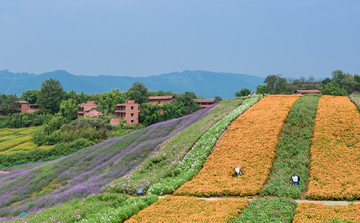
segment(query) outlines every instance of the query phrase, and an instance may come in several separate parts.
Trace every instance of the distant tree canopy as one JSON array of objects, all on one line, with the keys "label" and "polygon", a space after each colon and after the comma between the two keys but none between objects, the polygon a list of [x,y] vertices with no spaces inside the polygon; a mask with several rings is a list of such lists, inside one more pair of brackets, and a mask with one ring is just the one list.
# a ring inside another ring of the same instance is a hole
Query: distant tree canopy
[{"label": "distant tree canopy", "polygon": [[48,79],[50,80],[46,80],[42,83],[38,98],[38,101],[40,105],[42,110],[46,113],[54,114],[58,112],[60,108],[60,104],[63,99],[65,95],[65,91],[64,91],[60,81],[53,79]]},{"label": "distant tree canopy", "polygon": [[148,103],[144,103],[140,105],[140,108],[141,112],[139,117],[139,121],[146,126],[156,123],[160,121],[160,113],[161,107],[157,105],[147,104]]},{"label": "distant tree canopy", "polygon": [[248,96],[251,92],[252,91],[246,88],[242,88],[240,91],[235,93],[236,98],[237,97],[246,96]]},{"label": "distant tree canopy", "polygon": [[176,97],[177,102],[182,102],[186,109],[186,110],[185,114],[189,114],[201,109],[201,107],[193,100],[197,98],[197,95],[193,92],[186,92],[182,95],[176,95],[175,99]]},{"label": "distant tree canopy", "polygon": [[338,95],[338,96],[351,94],[352,92],[360,90],[360,76],[356,74],[354,75],[353,75],[349,73],[344,73],[344,72],[340,70],[336,70],[332,72],[332,78],[326,78],[326,79],[322,81],[321,87],[322,89],[322,93],[328,95]]},{"label": "distant tree canopy", "polygon": [[329,83],[322,85],[322,94],[327,95],[344,96],[348,95],[347,94],[347,91],[343,88],[341,88],[339,84],[335,82],[329,82]]},{"label": "distant tree canopy", "polygon": [[36,104],[37,102],[40,91],[38,90],[27,90],[23,92],[22,92],[19,99],[22,100],[29,102],[29,104]]},{"label": "distant tree canopy", "polygon": [[176,118],[181,117],[186,113],[186,108],[182,102],[173,102],[171,103],[164,103],[162,109],[163,109],[163,113],[161,116],[161,120],[164,121]]},{"label": "distant tree canopy", "polygon": [[76,91],[72,90],[70,92],[66,92],[64,100],[72,99],[74,103],[78,105],[82,103],[85,103],[90,100],[94,100],[92,98],[92,96],[85,94],[82,92],[79,94],[76,93]]},{"label": "distant tree canopy", "polygon": [[60,105],[60,114],[68,121],[70,121],[76,118],[76,113],[79,109],[79,105],[71,98],[67,100],[63,100]]},{"label": "distant tree canopy", "polygon": [[127,91],[127,98],[128,98],[135,101],[135,103],[141,104],[143,103],[147,103],[148,101],[149,94],[148,90],[143,83],[139,82],[134,82],[136,83],[133,83],[131,88]]},{"label": "distant tree canopy", "polygon": [[265,85],[258,85],[256,92],[258,93],[281,94],[292,94],[296,90],[308,90],[312,89],[321,90],[322,94],[339,95],[345,95],[350,94],[354,91],[360,91],[360,75],[345,73],[340,70],[336,70],[332,72],[332,78],[327,78],[322,81],[315,81],[315,77],[311,76],[306,79],[305,77],[301,77],[298,79],[292,80],[288,80],[280,75],[268,75],[264,81]]},{"label": "distant tree canopy", "polygon": [[119,91],[121,90],[117,89],[113,89],[109,92],[94,95],[93,98],[93,99],[98,106],[100,111],[104,114],[107,115],[113,113],[116,109],[115,105],[121,103],[125,103],[124,94]]},{"label": "distant tree canopy", "polygon": [[281,77],[281,75],[270,75],[268,76],[267,76],[264,82],[266,83],[266,92],[272,94],[289,94],[290,89],[286,79]]},{"label": "distant tree canopy", "polygon": [[223,100],[222,97],[218,96],[215,96],[214,100],[215,99],[214,103],[218,103]]},{"label": "distant tree canopy", "polygon": [[266,93],[266,85],[261,85],[263,84],[259,85],[256,87],[256,92],[257,94],[261,94]]}]

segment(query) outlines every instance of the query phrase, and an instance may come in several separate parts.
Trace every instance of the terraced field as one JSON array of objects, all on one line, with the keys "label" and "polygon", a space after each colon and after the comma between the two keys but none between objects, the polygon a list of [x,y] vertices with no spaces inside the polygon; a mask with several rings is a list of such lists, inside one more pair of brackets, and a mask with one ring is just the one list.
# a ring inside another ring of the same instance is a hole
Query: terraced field
[{"label": "terraced field", "polygon": [[[0,129],[0,155],[3,154],[8,154],[12,152],[19,151],[24,151],[39,148],[38,146],[33,143],[32,136],[34,132],[35,132],[37,128],[35,127],[30,127],[32,128],[10,129],[6,128],[4,129]],[[39,147],[42,148],[48,148],[46,147]]]},{"label": "terraced field", "polygon": [[[175,192],[175,195],[214,196],[221,196],[228,195],[237,196],[254,195],[259,194],[262,187],[265,183],[270,172],[275,154],[275,150],[278,140],[278,136],[292,105],[299,97],[298,95],[294,96],[281,96],[277,95],[263,98],[237,119],[230,127],[212,154],[208,158],[199,174],[191,181],[186,183]],[[234,168],[241,165],[243,174],[239,177],[234,175]]]},{"label": "terraced field", "polygon": [[[359,199],[357,178],[360,156],[358,145],[360,113],[354,104],[346,97],[319,96],[307,95],[302,97],[278,95],[265,97],[258,102],[255,98],[247,99],[237,109],[234,101],[230,102],[198,116],[185,127],[179,120],[174,120],[174,124],[154,126],[129,135],[120,139],[110,140],[94,147],[88,152],[79,153],[55,161],[10,168],[0,175],[1,203],[23,193],[17,192],[8,197],[2,193],[10,190],[10,182],[35,182],[46,186],[20,203],[13,200],[1,209],[2,213],[11,212],[18,215],[22,211],[32,212],[61,203],[63,204],[19,220],[18,222],[52,221],[57,222],[153,222],[350,222],[359,222],[360,210],[358,202],[345,206],[335,202],[330,205],[321,201],[315,204],[294,198],[308,199],[351,200]],[[299,186],[295,186],[291,180],[291,174],[298,174],[301,180]],[[239,177],[234,174],[234,166],[242,166],[242,175]],[[160,199],[152,194],[165,194],[173,194]],[[110,159],[122,150],[118,161]],[[115,171],[127,172],[129,177],[123,177]],[[129,197],[123,193],[135,195],[142,189],[138,197]],[[165,139],[160,144],[152,143],[159,138]],[[158,149],[153,150],[142,147],[143,144],[151,147]],[[208,197],[213,198],[185,197],[181,195]],[[84,198],[93,192],[101,194]],[[211,150],[220,137],[220,140],[211,154]],[[138,152],[129,153],[132,149],[138,147]],[[224,135],[219,136],[232,123]],[[110,182],[116,180],[104,187],[104,182]],[[240,196],[252,195],[251,199]],[[61,185],[61,180],[70,181]],[[53,174],[56,178],[47,178]],[[103,156],[110,158],[104,161]],[[63,174],[59,169],[65,170]]]}]

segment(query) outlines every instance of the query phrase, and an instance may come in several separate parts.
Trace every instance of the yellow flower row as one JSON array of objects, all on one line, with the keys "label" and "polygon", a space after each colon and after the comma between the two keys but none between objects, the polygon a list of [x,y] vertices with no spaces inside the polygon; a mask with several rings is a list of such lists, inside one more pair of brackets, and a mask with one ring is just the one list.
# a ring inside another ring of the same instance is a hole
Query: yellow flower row
[{"label": "yellow flower row", "polygon": [[314,135],[310,152],[311,156],[309,186],[306,196],[313,199],[336,199],[334,200],[346,199],[350,200],[360,198],[360,132],[360,114],[355,105],[350,101],[348,97],[323,96],[319,101],[314,131]]},{"label": "yellow flower row", "polygon": [[[174,194],[179,195],[211,196],[234,195],[239,195],[241,196],[258,194],[265,183],[270,172],[275,154],[275,150],[278,142],[278,136],[285,120],[293,104],[300,96],[296,95],[287,96],[283,95],[273,95],[262,99],[233,122],[213,153],[209,156],[202,169],[196,177],[179,188]],[[238,177],[234,175],[234,168],[239,165],[242,169],[242,175]]]},{"label": "yellow flower row", "polygon": [[308,203],[302,203],[297,206],[295,211],[295,215],[292,222],[295,223],[300,223],[304,222],[308,223],[317,222],[335,222],[334,219],[341,220],[342,223],[346,220],[353,222],[360,222],[360,205],[358,204],[350,205],[346,206],[340,205],[328,205]]},{"label": "yellow flower row", "polygon": [[249,200],[245,198],[227,199],[209,201],[190,197],[180,197],[169,197],[160,199],[151,206],[141,211],[136,215],[132,216],[126,223],[137,222],[215,222],[228,222],[236,217],[248,204]]},{"label": "yellow flower row", "polygon": [[9,149],[17,146],[24,143],[29,142],[32,140],[32,136],[31,135],[29,136],[25,136],[18,138],[13,139],[1,142],[0,145],[0,151],[5,151]]}]

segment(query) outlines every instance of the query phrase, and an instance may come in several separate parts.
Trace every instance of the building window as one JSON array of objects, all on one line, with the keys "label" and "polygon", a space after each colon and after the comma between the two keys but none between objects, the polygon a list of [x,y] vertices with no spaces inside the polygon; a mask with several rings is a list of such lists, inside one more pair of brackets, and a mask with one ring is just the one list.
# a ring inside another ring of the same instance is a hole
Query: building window
[{"label": "building window", "polygon": [[131,117],[135,116],[134,115],[134,113],[131,113]]},{"label": "building window", "polygon": [[134,123],[134,120],[131,120],[131,123]]},{"label": "building window", "polygon": [[135,109],[134,108],[134,106],[131,106],[131,110]]}]

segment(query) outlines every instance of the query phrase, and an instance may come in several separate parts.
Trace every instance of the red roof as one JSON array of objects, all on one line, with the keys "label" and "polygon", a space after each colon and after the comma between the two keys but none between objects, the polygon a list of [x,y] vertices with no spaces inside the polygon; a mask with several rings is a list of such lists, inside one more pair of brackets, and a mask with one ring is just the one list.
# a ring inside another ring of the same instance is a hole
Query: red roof
[{"label": "red roof", "polygon": [[294,93],[309,94],[319,94],[320,92],[320,90],[295,90]]},{"label": "red roof", "polygon": [[151,96],[150,95],[149,100],[169,100],[174,99],[174,96]]},{"label": "red roof", "polygon": [[198,103],[213,103],[215,100],[216,99],[193,99]]}]

